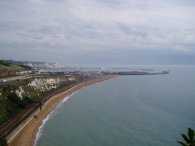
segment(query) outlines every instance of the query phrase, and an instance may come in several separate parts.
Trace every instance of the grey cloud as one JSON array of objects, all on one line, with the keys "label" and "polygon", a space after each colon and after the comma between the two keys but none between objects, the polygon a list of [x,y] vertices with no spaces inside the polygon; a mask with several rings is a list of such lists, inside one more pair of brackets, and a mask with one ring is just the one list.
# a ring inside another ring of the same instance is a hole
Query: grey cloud
[{"label": "grey cloud", "polygon": [[[26,54],[28,54],[28,50],[39,49],[43,52],[48,53],[48,49],[52,52],[58,51],[62,54],[72,54],[76,52],[103,52],[101,53],[110,52],[129,52],[144,50],[143,53],[146,51],[157,51],[161,50],[165,52],[183,52],[194,53],[195,39],[195,19],[193,19],[193,13],[195,13],[195,2],[191,0],[166,0],[162,1],[158,0],[130,0],[59,0],[55,1],[49,0],[30,0],[26,1],[22,0],[16,1],[4,1],[0,3],[0,50],[10,49],[14,48],[20,51],[20,48],[26,48]],[[12,53],[9,50],[5,55]],[[0,57],[4,55],[3,53]]]}]

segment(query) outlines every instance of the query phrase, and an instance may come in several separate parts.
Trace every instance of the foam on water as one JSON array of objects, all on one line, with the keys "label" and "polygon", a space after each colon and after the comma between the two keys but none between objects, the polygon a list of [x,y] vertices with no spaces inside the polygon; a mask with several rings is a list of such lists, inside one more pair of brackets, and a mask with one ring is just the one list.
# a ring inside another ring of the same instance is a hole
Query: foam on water
[{"label": "foam on water", "polygon": [[77,94],[71,102],[57,110],[55,115],[49,120],[43,129],[43,131],[36,145],[39,146],[54,146],[58,145],[77,146],[141,146],[145,145],[150,146],[177,146],[177,140],[181,139],[180,133],[185,132],[188,127],[194,128],[195,116],[194,117],[195,105],[195,76],[194,78],[195,67],[191,68],[173,68],[170,74],[166,75],[150,76],[121,76],[115,79],[88,87]]},{"label": "foam on water", "polygon": [[55,107],[47,116],[42,122],[42,123],[38,129],[38,132],[37,132],[34,144],[34,146],[36,146],[38,141],[42,134],[43,130],[44,127],[47,122],[48,121],[54,116],[60,106],[67,101],[70,97],[74,95],[77,91],[75,92],[70,95],[65,97],[60,104]]}]

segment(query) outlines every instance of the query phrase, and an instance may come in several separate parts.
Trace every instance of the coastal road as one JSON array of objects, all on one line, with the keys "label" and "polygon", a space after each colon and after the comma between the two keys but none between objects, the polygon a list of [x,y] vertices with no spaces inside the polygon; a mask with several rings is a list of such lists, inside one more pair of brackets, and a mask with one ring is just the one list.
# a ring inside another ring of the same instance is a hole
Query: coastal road
[{"label": "coastal road", "polygon": [[[15,77],[4,78],[0,79],[0,81],[6,80],[6,82],[0,82],[0,85],[5,84],[12,81],[21,80],[27,79],[35,77],[35,76],[13,76]],[[36,76],[36,77],[37,77],[38,76]]]},{"label": "coastal road", "polygon": [[13,76],[15,77],[4,78],[1,80],[5,80],[9,82],[9,81],[13,81],[23,79],[33,78],[30,76]]}]

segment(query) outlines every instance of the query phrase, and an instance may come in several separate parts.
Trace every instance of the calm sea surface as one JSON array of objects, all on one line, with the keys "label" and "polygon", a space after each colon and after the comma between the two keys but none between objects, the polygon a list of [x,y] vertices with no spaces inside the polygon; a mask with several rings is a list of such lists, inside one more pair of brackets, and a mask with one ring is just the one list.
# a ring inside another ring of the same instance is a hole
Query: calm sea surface
[{"label": "calm sea surface", "polygon": [[176,141],[181,139],[180,133],[185,132],[188,127],[195,128],[195,66],[188,66],[186,67],[172,67],[169,75],[134,76],[123,76],[107,81],[103,82],[84,88],[70,97],[68,101],[62,103],[49,115],[45,121],[48,120],[42,127],[39,133],[39,138],[36,145],[39,146],[178,146]]}]

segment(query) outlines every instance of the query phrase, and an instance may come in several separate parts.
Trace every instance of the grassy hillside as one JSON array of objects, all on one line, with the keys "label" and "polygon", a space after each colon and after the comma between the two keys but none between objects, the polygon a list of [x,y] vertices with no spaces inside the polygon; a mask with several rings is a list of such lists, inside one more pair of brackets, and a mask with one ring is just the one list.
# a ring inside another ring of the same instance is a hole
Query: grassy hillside
[{"label": "grassy hillside", "polygon": [[45,96],[63,87],[67,87],[80,80],[81,79],[77,77],[79,76],[71,76],[67,78],[68,77],[62,76],[41,76],[43,77],[21,80],[12,82],[8,84],[4,84],[0,85],[0,125],[5,122],[10,118],[14,116],[21,111],[22,111],[27,108],[27,107],[33,103],[38,101]]},{"label": "grassy hillside", "polygon": [[18,65],[10,63],[9,62],[9,61],[4,60],[0,60],[0,72],[5,72],[6,71],[11,72],[15,72],[25,70],[25,69],[22,65]]}]

